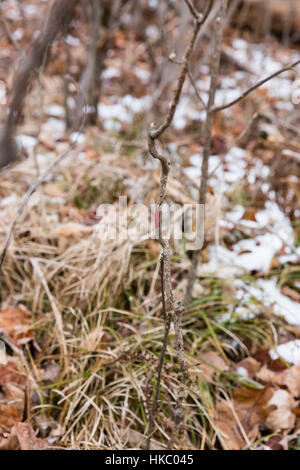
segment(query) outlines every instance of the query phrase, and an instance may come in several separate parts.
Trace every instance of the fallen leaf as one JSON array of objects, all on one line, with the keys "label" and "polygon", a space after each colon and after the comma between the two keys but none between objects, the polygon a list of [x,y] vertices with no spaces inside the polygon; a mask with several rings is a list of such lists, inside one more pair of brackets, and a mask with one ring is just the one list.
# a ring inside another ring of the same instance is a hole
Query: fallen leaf
[{"label": "fallen leaf", "polygon": [[16,346],[19,346],[30,341],[34,339],[33,335],[33,331],[31,327],[31,313],[22,304],[17,307],[8,307],[0,313],[0,330],[9,336],[9,337]]},{"label": "fallen leaf", "polygon": [[251,357],[247,357],[235,365],[235,369],[238,374],[253,379],[255,378],[256,374],[260,369],[261,368],[261,364],[253,358]]},{"label": "fallen leaf", "polygon": [[26,377],[19,373],[14,363],[9,362],[4,366],[0,366],[0,385],[2,392],[0,407],[0,433],[7,432],[18,422],[23,419],[25,404],[25,392],[27,381]]},{"label": "fallen leaf", "polygon": [[199,364],[198,369],[208,382],[212,382],[215,376],[218,372],[214,367],[222,371],[228,371],[229,367],[219,353],[214,351],[210,351],[201,355],[201,357],[205,362]]},{"label": "fallen leaf", "polygon": [[243,215],[242,220],[254,221],[255,222],[257,221],[256,218],[257,209],[255,208],[247,208]]},{"label": "fallen leaf", "polygon": [[41,375],[41,380],[45,383],[49,384],[53,384],[56,383],[59,377],[61,370],[60,366],[56,363],[55,362],[51,362],[42,370]]},{"label": "fallen leaf", "polygon": [[91,147],[87,147],[85,151],[86,153],[87,158],[90,159],[97,159],[99,158],[99,154],[96,150]]},{"label": "fallen leaf", "polygon": [[268,411],[266,407],[273,394],[272,388],[266,388],[262,390],[253,389],[244,387],[234,389],[232,401],[222,401],[216,404],[216,425],[221,434],[221,438],[226,448],[230,450],[238,450],[242,449],[260,437],[259,427],[264,424]]},{"label": "fallen leaf", "polygon": [[64,193],[58,186],[58,185],[51,183],[49,183],[43,186],[43,193],[52,198],[62,198],[64,197]]},{"label": "fallen leaf", "polygon": [[8,438],[0,441],[0,450],[40,450],[45,449],[49,447],[49,443],[47,439],[43,439],[37,438],[31,424],[29,423],[17,423],[13,428]]},{"label": "fallen leaf", "polygon": [[285,295],[292,299],[292,300],[296,302],[300,302],[300,294],[293,289],[290,288],[286,286],[284,287],[283,287],[281,291],[283,295]]},{"label": "fallen leaf", "polygon": [[269,401],[267,405],[268,408],[272,408],[272,410],[269,414],[266,420],[266,424],[269,430],[278,431],[284,429],[289,429],[293,428],[296,419],[295,415],[293,411],[295,407],[295,402],[291,394],[284,390],[280,390],[275,391],[272,397]]},{"label": "fallen leaf", "polygon": [[278,435],[270,437],[266,442],[265,440],[265,446],[272,450],[288,450],[288,441],[287,437],[286,432],[283,432]]},{"label": "fallen leaf", "polygon": [[273,371],[265,366],[257,373],[257,379],[267,384],[277,385],[285,388],[291,393],[293,397],[298,398],[300,395],[300,364],[299,364],[281,371]]}]

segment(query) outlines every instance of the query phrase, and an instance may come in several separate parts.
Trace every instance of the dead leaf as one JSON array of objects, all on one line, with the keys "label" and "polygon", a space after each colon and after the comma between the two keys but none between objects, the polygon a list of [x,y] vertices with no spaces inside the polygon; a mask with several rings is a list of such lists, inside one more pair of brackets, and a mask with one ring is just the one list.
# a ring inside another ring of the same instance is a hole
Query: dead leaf
[{"label": "dead leaf", "polygon": [[85,150],[87,158],[90,159],[97,159],[99,158],[99,154],[96,150],[91,147],[87,147]]},{"label": "dead leaf", "polygon": [[0,433],[7,432],[18,422],[22,420],[25,406],[25,392],[27,380],[23,375],[19,373],[14,363],[10,362],[4,366],[0,366],[0,386],[2,391],[2,395],[0,405]]},{"label": "dead leaf", "polygon": [[45,438],[45,437],[50,436],[48,435],[60,425],[50,416],[48,416],[44,414],[39,414],[35,416],[34,421],[40,435]]},{"label": "dead leaf", "polygon": [[281,291],[283,295],[285,295],[292,299],[292,300],[296,302],[300,302],[300,294],[293,289],[292,289],[287,286],[284,286]]},{"label": "dead leaf", "polygon": [[241,376],[244,368],[248,378],[254,379],[257,373],[261,367],[261,364],[253,358],[251,357],[247,357],[235,365],[235,368],[237,373],[241,372]]},{"label": "dead leaf", "polygon": [[221,433],[221,437],[227,449],[232,450],[238,450],[242,449],[260,437],[259,426],[264,424],[268,411],[265,407],[273,395],[273,391],[270,387],[262,390],[253,389],[244,387],[240,387],[233,391],[233,401],[222,401],[217,403],[216,412],[216,425]]},{"label": "dead leaf", "polygon": [[299,364],[281,371],[273,371],[265,366],[257,373],[257,379],[267,384],[271,384],[276,385],[287,388],[288,391],[296,398],[300,396],[300,364]]},{"label": "dead leaf", "polygon": [[47,365],[43,371],[41,373],[41,380],[46,383],[48,384],[52,384],[56,383],[59,377],[61,370],[60,366],[54,362],[51,362],[51,363]]},{"label": "dead leaf", "polygon": [[212,382],[215,376],[218,372],[214,367],[220,370],[221,371],[228,371],[229,367],[219,353],[214,351],[210,351],[201,355],[201,358],[206,362],[204,363],[199,364],[198,369],[203,375],[207,381],[208,382]]},{"label": "dead leaf", "polygon": [[269,430],[278,431],[284,429],[289,429],[293,428],[296,419],[295,415],[293,411],[295,406],[295,402],[292,396],[286,391],[281,389],[274,392],[272,397],[269,401],[267,405],[268,408],[272,408],[272,410],[269,414],[266,420],[266,424]]},{"label": "dead leaf", "polygon": [[49,447],[49,443],[47,439],[43,439],[37,438],[31,424],[29,423],[17,423],[13,428],[8,438],[0,441],[0,450],[41,450]]},{"label": "dead leaf", "polygon": [[273,436],[265,442],[265,446],[272,450],[288,450],[288,441],[287,436],[285,431],[279,434],[280,435]]},{"label": "dead leaf", "polygon": [[9,336],[9,337],[16,346],[19,346],[30,341],[34,339],[33,332],[31,325],[31,312],[25,308],[22,304],[17,307],[9,307],[4,310],[0,313],[0,330]]},{"label": "dead leaf", "polygon": [[247,208],[242,218],[242,220],[247,220],[256,222],[257,221],[256,218],[257,209],[255,208]]},{"label": "dead leaf", "polygon": [[62,198],[64,197],[64,193],[58,186],[58,185],[51,183],[50,183],[43,186],[43,193],[52,198]]}]

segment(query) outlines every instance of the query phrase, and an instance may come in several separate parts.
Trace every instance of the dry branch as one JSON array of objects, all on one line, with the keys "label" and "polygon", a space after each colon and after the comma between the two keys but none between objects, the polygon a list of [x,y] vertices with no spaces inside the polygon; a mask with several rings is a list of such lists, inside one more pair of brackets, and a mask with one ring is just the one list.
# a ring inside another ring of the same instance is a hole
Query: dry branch
[{"label": "dry branch", "polygon": [[[181,302],[176,301],[172,288],[171,271],[171,257],[169,241],[163,238],[162,227],[161,209],[166,197],[166,189],[170,167],[170,162],[169,158],[158,152],[156,145],[156,141],[168,128],[172,122],[182,92],[183,86],[189,71],[189,65],[199,31],[201,27],[205,22],[211,10],[213,2],[211,1],[203,16],[192,6],[192,13],[195,18],[195,23],[191,40],[188,46],[182,62],[178,80],[174,96],[167,115],[163,123],[158,127],[153,123],[150,125],[148,133],[148,147],[150,155],[154,158],[159,160],[161,164],[161,175],[157,201],[159,218],[158,239],[162,247],[161,264],[162,301],[164,317],[164,340],[159,362],[157,380],[155,394],[149,419],[148,436],[146,446],[149,450],[154,427],[155,414],[157,409],[162,371],[166,350],[171,320],[174,319],[174,323],[176,338],[176,344],[178,361],[180,365],[182,376],[182,384],[179,388],[175,412],[174,429],[172,437],[169,441],[168,448],[172,448],[181,422],[182,414],[182,404],[184,397],[185,387],[188,381],[188,372],[184,356],[184,349],[181,318],[184,309]],[[187,1],[188,6],[191,10],[191,3]]]},{"label": "dry branch", "polygon": [[[217,89],[220,65],[223,35],[226,19],[228,0],[222,0],[220,9],[214,23],[214,39],[212,56],[211,75],[211,79],[207,109],[207,114],[204,133],[204,143],[202,167],[200,191],[199,192],[199,204],[205,205],[206,201],[208,178],[208,165],[211,152],[212,132],[213,123],[215,111],[214,110],[215,97]],[[200,250],[194,250],[192,256],[192,265],[189,273],[187,289],[185,297],[185,305],[189,304],[192,298],[192,292],[195,280],[197,266]]]}]

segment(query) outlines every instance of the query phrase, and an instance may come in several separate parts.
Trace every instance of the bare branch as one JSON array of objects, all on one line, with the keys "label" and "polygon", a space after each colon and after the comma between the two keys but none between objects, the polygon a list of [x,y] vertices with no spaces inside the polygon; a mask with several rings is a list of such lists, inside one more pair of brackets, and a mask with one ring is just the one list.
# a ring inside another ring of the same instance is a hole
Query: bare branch
[{"label": "bare branch", "polygon": [[150,155],[154,158],[159,160],[161,164],[161,175],[159,189],[157,198],[159,222],[158,237],[160,243],[162,247],[161,264],[161,274],[162,298],[164,321],[164,340],[159,362],[157,380],[155,394],[148,425],[146,448],[149,450],[154,427],[155,414],[157,410],[163,364],[167,346],[171,319],[174,319],[175,332],[176,336],[177,357],[181,368],[183,385],[180,388],[176,406],[174,431],[169,443],[169,448],[172,447],[180,425],[182,413],[182,404],[184,396],[184,388],[188,380],[188,373],[184,355],[184,347],[181,322],[181,316],[184,309],[181,303],[175,300],[172,287],[171,272],[171,257],[169,241],[163,238],[161,218],[161,209],[166,196],[166,190],[170,168],[170,162],[169,158],[158,152],[156,145],[156,141],[166,130],[171,125],[182,91],[185,80],[189,70],[189,64],[200,29],[208,16],[213,2],[211,2],[204,16],[197,16],[195,23],[191,40],[184,56],[174,96],[165,121],[158,127],[152,123],[149,128],[148,135],[148,147]]},{"label": "bare branch", "polygon": [[156,130],[152,132],[152,138],[156,139],[169,127],[174,117],[174,116],[186,77],[189,69],[189,65],[196,41],[198,35],[201,27],[206,20],[211,10],[213,2],[211,0],[209,6],[204,15],[201,16],[201,20],[197,19],[195,22],[192,38],[183,59],[179,79],[178,77],[177,86],[175,92],[174,97],[165,120]]},{"label": "bare branch", "polygon": [[215,113],[229,108],[236,104],[245,98],[251,93],[263,85],[279,75],[283,73],[291,70],[300,63],[300,60],[297,61],[289,66],[285,67],[265,78],[258,82],[258,83],[242,93],[239,97],[232,101],[222,106],[213,108],[213,112]]},{"label": "bare branch", "polygon": [[[214,40],[211,71],[211,79],[207,109],[207,115],[204,133],[204,142],[202,168],[200,189],[199,194],[199,204],[205,205],[207,192],[208,178],[209,158],[211,154],[212,130],[214,117],[215,113],[214,108],[215,98],[218,82],[218,78],[220,70],[221,53],[222,49],[223,32],[225,27],[228,2],[228,0],[222,0],[220,9],[218,15],[215,20],[214,29]],[[185,305],[189,304],[192,298],[192,292],[195,280],[198,261],[200,250],[194,250],[192,256],[192,263],[188,278],[188,283],[185,298]]]}]

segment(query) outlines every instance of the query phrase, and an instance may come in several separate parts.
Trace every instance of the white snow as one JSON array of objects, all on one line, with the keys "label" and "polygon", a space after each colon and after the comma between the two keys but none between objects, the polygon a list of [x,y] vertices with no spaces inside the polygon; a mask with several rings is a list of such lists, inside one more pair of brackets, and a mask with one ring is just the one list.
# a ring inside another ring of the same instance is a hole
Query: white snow
[{"label": "white snow", "polygon": [[300,304],[291,300],[290,298],[284,295],[280,292],[278,288],[275,280],[262,280],[262,279],[258,281],[258,285],[262,288],[263,292],[263,296],[270,305],[273,305],[273,309],[275,314],[284,318],[289,324],[294,325],[300,325]]},{"label": "white snow", "polygon": [[177,106],[175,115],[173,123],[175,128],[180,129],[184,129],[189,121],[194,120],[204,121],[206,117],[206,112],[202,110],[198,112],[193,105],[193,102],[187,96],[183,96]]},{"label": "white snow", "polygon": [[112,78],[116,78],[121,76],[121,72],[118,68],[111,66],[109,66],[103,71],[102,76],[103,78],[108,80]]},{"label": "white snow", "polygon": [[53,105],[50,105],[45,108],[45,112],[46,114],[55,118],[64,118],[65,116],[65,111],[64,107],[56,104],[51,104]]},{"label": "white snow", "polygon": [[27,135],[18,135],[17,137],[16,135],[17,144],[18,142],[19,146],[23,147],[28,150],[32,150],[35,146],[37,142],[37,139],[31,136]]},{"label": "white snow", "polygon": [[0,201],[0,206],[3,207],[7,207],[11,205],[16,204],[18,202],[18,198],[16,194],[17,193],[12,193],[11,195],[6,197],[1,200]]},{"label": "white snow", "polygon": [[109,104],[101,102],[98,106],[98,112],[99,116],[103,121],[104,127],[108,130],[119,130],[121,122],[128,124],[132,124],[134,115],[141,112],[146,111],[149,107],[151,103],[151,97],[147,95],[141,98],[137,98],[130,95],[126,95],[120,99],[115,97],[115,102]]},{"label": "white snow", "polygon": [[274,360],[278,359],[280,357],[282,358],[289,363],[292,364],[296,365],[300,363],[300,340],[294,340],[277,346],[276,350],[270,350],[269,355],[270,353],[270,357]]}]

